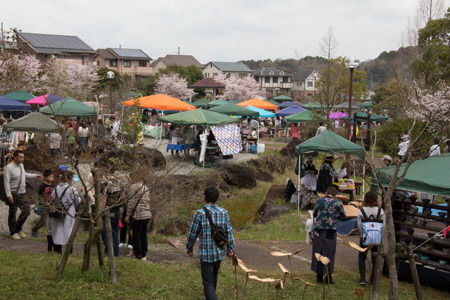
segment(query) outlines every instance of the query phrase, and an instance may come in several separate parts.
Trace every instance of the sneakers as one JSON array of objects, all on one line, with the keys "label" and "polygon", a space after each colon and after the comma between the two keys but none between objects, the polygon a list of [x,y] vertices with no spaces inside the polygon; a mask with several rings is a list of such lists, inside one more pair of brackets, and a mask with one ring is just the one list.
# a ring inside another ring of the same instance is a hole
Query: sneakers
[{"label": "sneakers", "polygon": [[28,237],[27,236],[23,231],[19,231],[21,232],[18,232],[18,235],[22,238]]},{"label": "sneakers", "polygon": [[16,234],[11,235],[11,238],[16,240],[20,240],[21,238],[18,233],[14,233]]},{"label": "sneakers", "polygon": [[120,243],[119,246],[119,248],[123,248],[127,246],[125,243]]},{"label": "sneakers", "polygon": [[37,231],[32,231],[31,234],[31,236],[35,238],[39,237],[39,235]]},{"label": "sneakers", "polygon": [[143,257],[139,260],[143,261],[147,261],[146,257]]},{"label": "sneakers", "polygon": [[133,249],[133,247],[130,243],[129,245],[128,243],[127,248],[132,249]]},{"label": "sneakers", "polygon": [[359,285],[365,285],[366,283],[365,279],[360,279],[358,282]]}]

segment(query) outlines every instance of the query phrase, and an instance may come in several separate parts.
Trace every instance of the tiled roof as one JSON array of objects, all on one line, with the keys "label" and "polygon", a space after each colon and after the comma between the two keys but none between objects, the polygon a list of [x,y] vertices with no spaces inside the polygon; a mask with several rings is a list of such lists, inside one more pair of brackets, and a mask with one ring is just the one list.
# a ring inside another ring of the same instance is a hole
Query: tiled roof
[{"label": "tiled roof", "polygon": [[252,72],[252,75],[257,76],[291,76],[291,74],[285,72],[275,68],[270,67],[266,67],[266,68],[259,69]]},{"label": "tiled roof", "polygon": [[166,55],[165,57],[161,57],[156,60],[152,65],[154,65],[159,61],[163,61],[166,65],[175,64],[185,67],[192,65],[194,65],[200,68],[204,67],[203,66],[196,58],[191,55]]},{"label": "tiled roof", "polygon": [[151,58],[145,53],[141,50],[139,49],[135,49],[115,48],[108,48],[107,50],[111,52],[114,55],[121,59],[125,59],[146,60],[151,60]]},{"label": "tiled roof", "polygon": [[292,74],[292,80],[295,81],[302,81],[307,80],[305,79],[315,71],[311,70],[300,70],[293,73]]},{"label": "tiled roof", "polygon": [[53,50],[56,53],[60,53],[61,51],[68,52],[91,53],[95,53],[95,51],[89,46],[79,38],[76,36],[54,35],[50,34],[43,34],[29,33],[19,32],[19,38],[26,42],[38,53],[52,53]]},{"label": "tiled roof", "polygon": [[223,72],[251,72],[253,71],[244,64],[245,63],[239,62],[210,62],[216,67]]},{"label": "tiled roof", "polygon": [[97,49],[97,54],[102,57],[106,59],[115,60],[118,58],[116,57],[109,51],[107,50],[109,49]]},{"label": "tiled roof", "polygon": [[196,88],[225,88],[225,86],[220,83],[216,81],[215,81],[213,77],[207,77],[205,78],[204,78],[199,81],[198,81],[191,85],[191,87]]}]

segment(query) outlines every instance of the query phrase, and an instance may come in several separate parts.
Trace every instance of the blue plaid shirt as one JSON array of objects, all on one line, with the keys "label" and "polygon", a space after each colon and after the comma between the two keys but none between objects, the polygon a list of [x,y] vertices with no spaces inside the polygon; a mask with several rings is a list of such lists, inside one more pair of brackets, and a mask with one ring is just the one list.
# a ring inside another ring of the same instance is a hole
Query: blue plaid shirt
[{"label": "blue plaid shirt", "polygon": [[234,250],[234,238],[232,233],[232,229],[227,210],[214,204],[208,204],[204,206],[209,210],[213,222],[216,226],[220,226],[228,235],[228,246],[226,251],[217,247],[212,237],[210,225],[203,208],[198,210],[194,213],[187,239],[186,248],[188,252],[192,252],[197,238],[198,236],[200,240],[200,245],[198,255],[201,260],[207,262],[215,262],[223,259],[227,251]]}]

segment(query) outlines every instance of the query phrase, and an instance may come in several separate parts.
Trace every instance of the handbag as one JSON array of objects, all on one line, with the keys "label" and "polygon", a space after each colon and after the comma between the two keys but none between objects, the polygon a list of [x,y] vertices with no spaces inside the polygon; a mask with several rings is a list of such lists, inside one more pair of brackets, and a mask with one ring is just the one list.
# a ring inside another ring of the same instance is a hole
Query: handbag
[{"label": "handbag", "polygon": [[204,209],[205,213],[210,225],[211,229],[211,234],[213,239],[216,244],[220,249],[224,249],[227,247],[228,243],[228,236],[220,226],[216,226],[213,221],[209,211],[206,207],[202,208]]},{"label": "handbag", "polygon": [[55,187],[55,196],[56,196],[53,200],[50,206],[49,213],[49,217],[52,218],[57,219],[61,219],[65,217],[68,213],[68,211],[72,203],[66,208],[61,201],[62,198],[70,186],[67,186],[59,198],[57,194],[57,190]]}]

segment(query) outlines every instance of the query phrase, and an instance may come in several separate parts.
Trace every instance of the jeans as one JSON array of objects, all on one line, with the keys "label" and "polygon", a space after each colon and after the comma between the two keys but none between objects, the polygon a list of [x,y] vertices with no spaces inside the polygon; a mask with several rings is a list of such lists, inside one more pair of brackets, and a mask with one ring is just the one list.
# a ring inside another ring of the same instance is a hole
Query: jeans
[{"label": "jeans", "polygon": [[206,300],[216,300],[217,298],[216,292],[218,272],[221,264],[221,260],[214,262],[209,262],[201,261],[201,269],[202,281],[204,289],[204,293]]},{"label": "jeans", "polygon": [[139,259],[146,257],[146,254],[148,250],[147,229],[148,223],[150,219],[138,220],[133,219],[131,222],[130,227],[132,231],[132,244],[135,257]]},{"label": "jeans", "polygon": [[[25,198],[23,194],[12,193],[14,204],[7,203],[9,207],[8,224],[11,236],[18,232],[22,231],[23,225],[30,214],[30,204]],[[17,212],[17,208],[20,208],[21,212],[17,220],[16,216]]]},{"label": "jeans", "polygon": [[[120,212],[119,208],[112,208],[109,212],[114,214],[114,217],[110,218],[112,231],[112,236],[113,246],[114,256],[119,256],[119,245],[118,230],[119,232],[118,224],[120,217]],[[105,218],[103,218],[103,229],[101,233],[102,240],[105,246],[105,254],[108,254],[108,246],[106,230]]]}]

